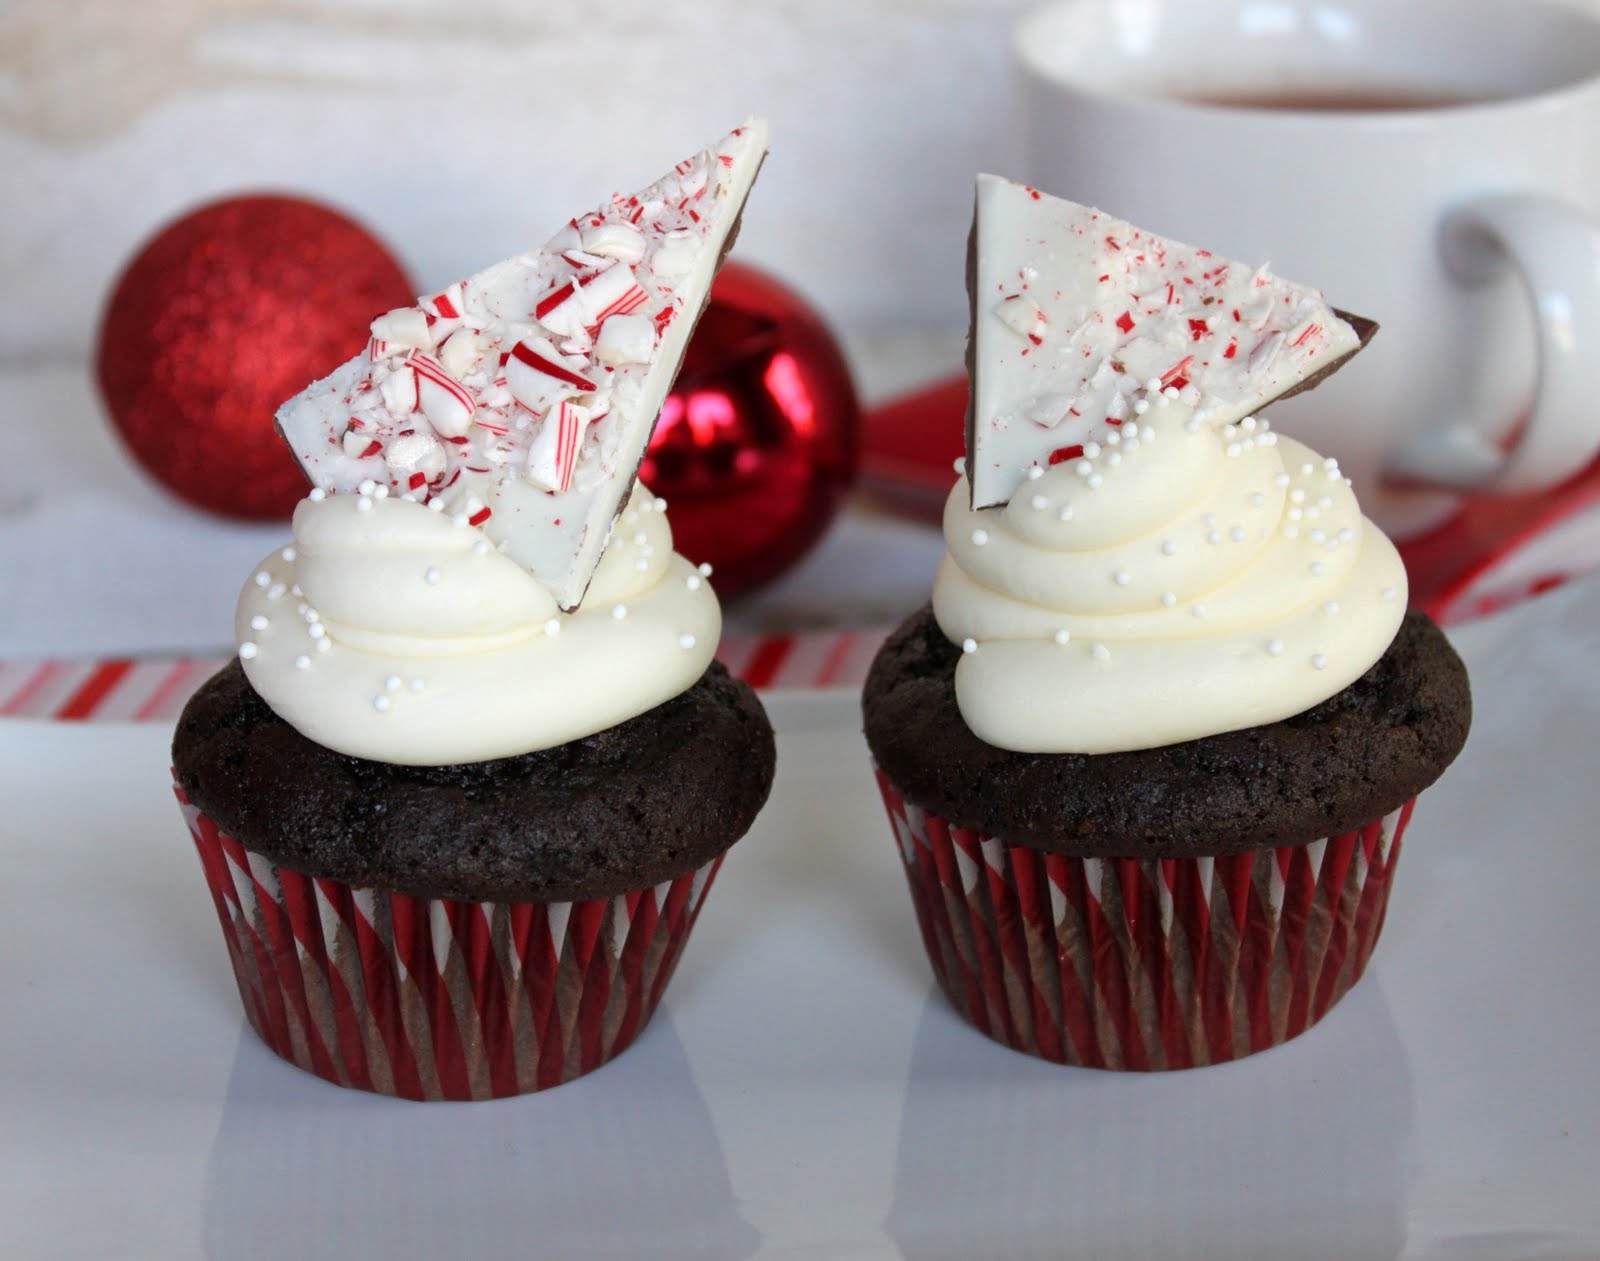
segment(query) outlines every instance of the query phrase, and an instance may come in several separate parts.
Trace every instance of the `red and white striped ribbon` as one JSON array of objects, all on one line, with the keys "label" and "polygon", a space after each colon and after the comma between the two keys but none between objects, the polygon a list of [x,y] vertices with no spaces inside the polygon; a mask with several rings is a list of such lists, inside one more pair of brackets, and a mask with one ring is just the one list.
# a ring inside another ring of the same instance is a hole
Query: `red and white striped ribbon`
[{"label": "red and white striped ribbon", "polygon": [[[228,659],[221,656],[164,657],[0,661],[0,717],[89,721],[172,721],[195,689]],[[784,634],[724,636],[717,654],[731,672],[758,689],[810,689],[860,686],[889,628],[865,628]]]}]

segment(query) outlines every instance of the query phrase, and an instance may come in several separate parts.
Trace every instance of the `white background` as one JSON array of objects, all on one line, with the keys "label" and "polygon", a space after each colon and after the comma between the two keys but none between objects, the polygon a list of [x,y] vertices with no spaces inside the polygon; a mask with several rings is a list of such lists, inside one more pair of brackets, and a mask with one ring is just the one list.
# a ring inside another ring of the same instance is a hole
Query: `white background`
[{"label": "white background", "polygon": [[619,187],[636,187],[754,112],[771,118],[773,145],[740,244],[741,256],[779,270],[852,333],[892,324],[951,329],[964,324],[961,260],[974,171],[1015,161],[1005,39],[1019,0],[607,0],[551,4],[511,0],[14,0],[0,5],[0,276],[0,357],[23,360],[84,354],[117,269],[156,227],[203,200],[252,188],[319,197],[358,216],[388,242],[423,288],[442,284],[543,239],[564,219]]},{"label": "white background", "polygon": [[[1019,171],[1021,149],[1007,46],[1022,0],[241,0],[0,0],[0,434],[0,655],[214,649],[226,643],[238,578],[283,534],[191,512],[127,465],[85,371],[105,300],[122,266],[157,228],[210,198],[264,189],[311,196],[355,214],[387,241],[421,288],[432,287],[544,239],[559,221],[618,187],[634,187],[753,112],[771,118],[773,147],[744,224],[739,256],[777,271],[817,305],[838,331],[868,402],[957,369],[966,319],[961,265],[975,171]],[[894,620],[923,598],[939,553],[937,536],[919,526],[854,513],[800,569],[734,615],[745,627]]]}]

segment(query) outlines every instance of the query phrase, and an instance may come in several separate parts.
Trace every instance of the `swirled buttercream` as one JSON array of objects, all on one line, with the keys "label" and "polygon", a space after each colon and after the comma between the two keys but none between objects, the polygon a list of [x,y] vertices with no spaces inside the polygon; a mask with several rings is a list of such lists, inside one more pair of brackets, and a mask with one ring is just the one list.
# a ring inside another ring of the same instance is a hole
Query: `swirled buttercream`
[{"label": "swirled buttercream", "polygon": [[299,504],[293,519],[294,544],[268,557],[245,585],[235,613],[240,656],[249,681],[271,708],[308,738],[342,753],[399,764],[442,765],[496,758],[558,745],[624,721],[688,689],[710,664],[721,631],[717,598],[694,567],[674,553],[664,505],[639,486],[617,522],[581,608],[562,614],[551,591],[475,529],[416,502],[373,494],[315,495]]},{"label": "swirled buttercream", "polygon": [[960,712],[972,731],[999,748],[1046,753],[1102,753],[1155,747],[1280,720],[1316,705],[1359,678],[1386,651],[1404,615],[1407,579],[1391,542],[1362,513],[1337,464],[1249,419],[1226,427],[1205,423],[1183,402],[1157,394],[1148,412],[1072,460],[1033,472],[1004,508],[972,510],[965,477],[952,490],[943,516],[948,552],[935,583],[934,610],[942,631],[965,649],[954,678]]}]

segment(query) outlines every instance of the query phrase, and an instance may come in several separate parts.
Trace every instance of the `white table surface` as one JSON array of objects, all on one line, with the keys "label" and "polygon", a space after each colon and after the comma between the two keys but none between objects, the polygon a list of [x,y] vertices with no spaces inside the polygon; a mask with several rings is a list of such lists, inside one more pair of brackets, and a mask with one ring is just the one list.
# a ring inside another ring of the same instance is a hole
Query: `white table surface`
[{"label": "white table surface", "polygon": [[1456,633],[1474,676],[1477,718],[1465,755],[1418,807],[1370,973],[1323,1022],[1290,1044],[1231,1065],[1163,1075],[1113,1074],[1048,1065],[999,1047],[963,1023],[934,989],[860,742],[854,696],[822,693],[778,699],[779,781],[756,830],[731,853],[660,1014],[631,1050],[591,1076],[543,1095],[476,1105],[418,1105],[337,1089],[274,1058],[246,1028],[196,860],[168,788],[164,728],[0,722],[0,1011],[0,1254],[10,1258],[477,1258],[1125,1258],[1138,1261],[1592,1259],[1600,1253],[1600,1091],[1594,1087],[1600,996],[1594,981],[1600,718],[1600,583],[1591,580]]}]

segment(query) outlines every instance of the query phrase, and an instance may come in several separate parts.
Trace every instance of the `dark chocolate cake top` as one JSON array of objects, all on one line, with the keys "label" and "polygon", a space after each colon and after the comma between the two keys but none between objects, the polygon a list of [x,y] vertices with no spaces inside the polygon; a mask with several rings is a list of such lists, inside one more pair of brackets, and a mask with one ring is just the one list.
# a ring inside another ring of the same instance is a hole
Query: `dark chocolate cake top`
[{"label": "dark chocolate cake top", "polygon": [[334,752],[301,735],[259,699],[235,661],[207,682],[184,708],[173,741],[174,771],[191,800],[243,845],[282,865],[319,877],[424,896],[493,901],[562,901],[617,895],[682,875],[724,852],[747,831],[769,793],[776,761],[772,729],[754,692],[715,662],[690,690],[624,723],[550,749],[469,765],[418,767],[375,762]]},{"label": "dark chocolate cake top", "polygon": [[1410,611],[1385,655],[1352,685],[1304,712],[1283,721],[1156,748],[1098,755],[1013,753],[988,745],[969,730],[957,707],[953,675],[962,650],[947,639],[926,607],[903,624],[884,645],[871,668],[864,695],[865,733],[875,761],[910,801],[961,826],[973,827],[1009,842],[1079,857],[1170,858],[1228,854],[1265,846],[1304,843],[1345,832],[1382,817],[1435,781],[1460,751],[1470,725],[1471,699],[1465,668],[1439,628],[1422,613]]}]

